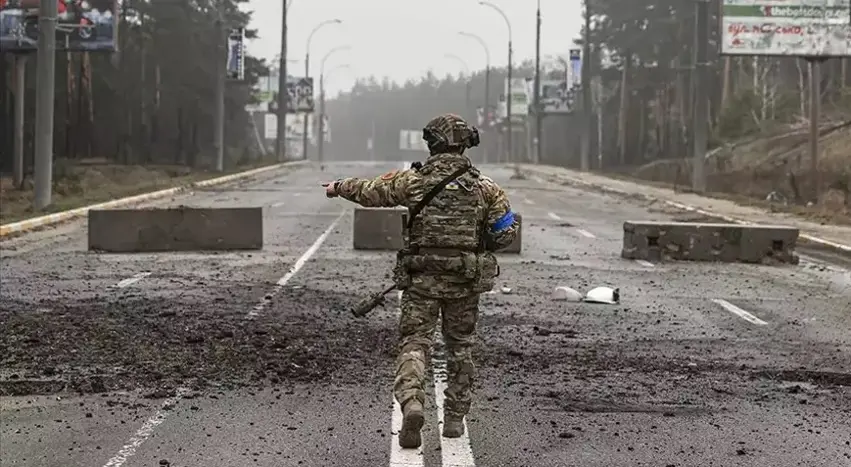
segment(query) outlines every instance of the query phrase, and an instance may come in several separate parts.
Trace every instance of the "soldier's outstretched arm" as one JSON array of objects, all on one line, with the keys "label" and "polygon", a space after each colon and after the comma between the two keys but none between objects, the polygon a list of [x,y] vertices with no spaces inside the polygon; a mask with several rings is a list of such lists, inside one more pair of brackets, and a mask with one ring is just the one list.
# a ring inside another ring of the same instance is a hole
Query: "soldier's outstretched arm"
[{"label": "soldier's outstretched arm", "polygon": [[409,169],[401,171],[395,170],[372,179],[350,178],[342,179],[335,182],[335,188],[336,194],[343,198],[366,207],[393,207],[407,205],[412,188],[417,181],[417,175],[415,171]]},{"label": "soldier's outstretched arm", "polygon": [[495,251],[506,248],[515,240],[517,234],[518,224],[507,196],[503,189],[492,180],[482,176],[482,188],[487,208],[487,230],[485,233],[485,246],[490,251]]}]

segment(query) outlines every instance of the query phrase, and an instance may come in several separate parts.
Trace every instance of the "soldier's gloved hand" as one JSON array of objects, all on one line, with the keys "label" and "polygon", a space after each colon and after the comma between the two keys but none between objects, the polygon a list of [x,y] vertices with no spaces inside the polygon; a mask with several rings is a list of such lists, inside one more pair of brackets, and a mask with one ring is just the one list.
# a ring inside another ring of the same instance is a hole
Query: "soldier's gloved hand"
[{"label": "soldier's gloved hand", "polygon": [[339,181],[332,182],[326,182],[321,184],[325,189],[326,193],[326,197],[333,198],[339,196],[337,189]]}]

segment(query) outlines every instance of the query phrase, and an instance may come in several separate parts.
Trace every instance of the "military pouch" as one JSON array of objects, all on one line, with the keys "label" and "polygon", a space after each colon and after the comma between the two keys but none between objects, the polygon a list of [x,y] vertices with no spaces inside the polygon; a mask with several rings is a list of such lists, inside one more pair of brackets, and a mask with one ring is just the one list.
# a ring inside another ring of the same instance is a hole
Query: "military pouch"
[{"label": "military pouch", "polygon": [[433,255],[414,255],[409,257],[409,271],[419,273],[448,274],[460,274],[464,272],[465,268],[465,263],[462,257],[448,257]]},{"label": "military pouch", "polygon": [[492,290],[495,284],[495,278],[499,276],[499,268],[496,256],[489,252],[477,254],[473,254],[465,255],[466,262],[465,271],[465,276],[474,281],[473,288],[474,292],[479,293],[483,293]]},{"label": "military pouch", "polygon": [[408,251],[403,250],[397,253],[397,260],[393,270],[393,280],[398,290],[405,290],[411,286],[412,282],[410,271],[410,261],[412,257]]}]

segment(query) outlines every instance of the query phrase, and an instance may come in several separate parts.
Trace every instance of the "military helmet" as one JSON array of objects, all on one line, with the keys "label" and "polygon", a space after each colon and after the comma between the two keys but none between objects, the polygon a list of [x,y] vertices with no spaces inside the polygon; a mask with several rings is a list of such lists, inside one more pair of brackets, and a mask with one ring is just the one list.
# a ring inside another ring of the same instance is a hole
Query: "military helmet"
[{"label": "military helmet", "polygon": [[455,114],[448,113],[436,117],[429,121],[423,129],[423,138],[431,145],[442,145],[448,148],[470,148],[478,145],[478,131],[467,123],[464,119]]}]

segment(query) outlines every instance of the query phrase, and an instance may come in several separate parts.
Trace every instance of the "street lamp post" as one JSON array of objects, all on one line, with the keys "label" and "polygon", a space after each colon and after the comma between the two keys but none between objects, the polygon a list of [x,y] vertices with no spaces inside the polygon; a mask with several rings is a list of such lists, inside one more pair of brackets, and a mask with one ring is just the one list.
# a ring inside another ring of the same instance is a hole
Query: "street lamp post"
[{"label": "street lamp post", "polygon": [[327,52],[321,61],[320,68],[320,113],[318,125],[317,144],[317,156],[320,167],[322,166],[324,145],[324,123],[323,118],[325,110],[324,107],[324,89],[325,67],[329,58],[336,53],[341,51],[350,50],[352,47],[343,45],[336,47]]},{"label": "street lamp post", "polygon": [[511,24],[507,16],[499,7],[492,3],[480,0],[479,5],[490,7],[499,13],[503,18],[508,30],[508,57],[507,72],[508,88],[506,92],[506,98],[507,128],[506,137],[508,160],[510,161],[513,150],[512,141],[512,129],[511,118],[512,110],[511,93],[512,73],[513,43],[513,36]]},{"label": "street lamp post", "polygon": [[[342,23],[342,21],[338,19],[331,19],[322,22],[315,26],[309,35],[307,41],[305,55],[305,78],[310,77],[310,52],[312,40],[315,34],[323,27],[329,25]],[[307,161],[309,145],[308,131],[309,127],[307,114],[305,116],[303,126],[303,158]]]},{"label": "street lamp post", "polygon": [[[479,43],[484,50],[486,59],[485,76],[485,86],[483,108],[483,123],[487,126],[489,123],[488,117],[490,109],[489,101],[490,95],[491,58],[489,48],[484,40],[480,36],[467,32],[461,31],[459,35],[473,39]],[[488,145],[484,144],[482,147],[483,151],[483,159],[486,164],[488,161]]]},{"label": "street lamp post", "polygon": [[490,51],[485,41],[480,36],[466,32],[459,32],[460,35],[474,39],[481,45],[485,53],[486,58],[485,77],[485,83],[484,102],[483,104],[486,116],[489,108],[490,84],[491,62]]}]

